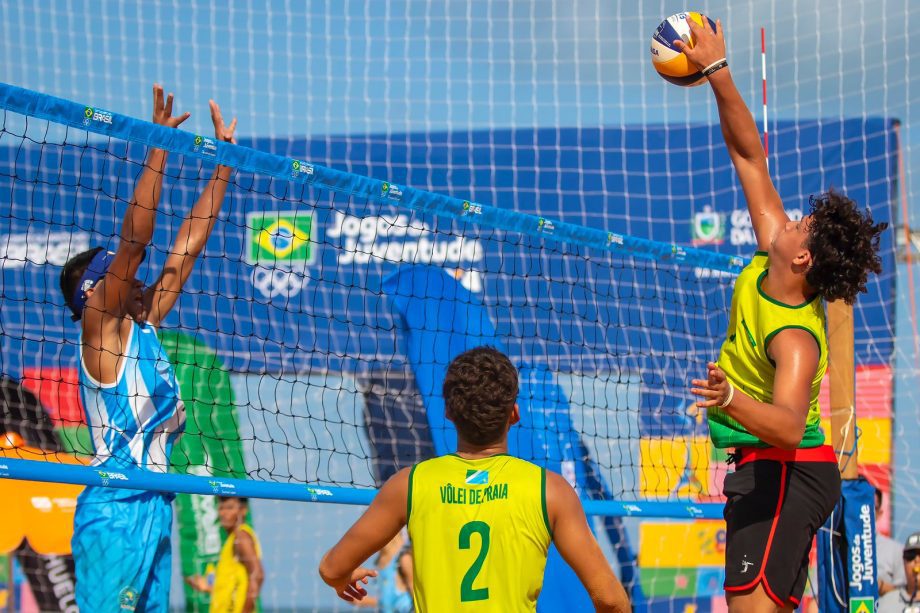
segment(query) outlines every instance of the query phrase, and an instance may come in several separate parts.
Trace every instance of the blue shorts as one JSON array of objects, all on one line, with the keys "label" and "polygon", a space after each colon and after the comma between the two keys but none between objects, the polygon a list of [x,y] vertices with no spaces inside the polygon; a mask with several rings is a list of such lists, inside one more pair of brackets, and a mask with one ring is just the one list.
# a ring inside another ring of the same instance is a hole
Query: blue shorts
[{"label": "blue shorts", "polygon": [[97,487],[87,487],[79,496],[75,513],[72,545],[75,568],[77,606],[82,611],[121,613],[125,611],[168,612],[171,572],[171,551],[170,544],[173,496],[156,492]]}]

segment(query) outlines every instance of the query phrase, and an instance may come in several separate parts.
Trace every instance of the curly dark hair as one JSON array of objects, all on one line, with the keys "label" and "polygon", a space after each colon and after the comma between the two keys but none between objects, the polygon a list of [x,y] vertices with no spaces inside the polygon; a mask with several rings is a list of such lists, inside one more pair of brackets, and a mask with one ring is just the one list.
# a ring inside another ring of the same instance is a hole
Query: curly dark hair
[{"label": "curly dark hair", "polygon": [[466,351],[455,358],[449,366],[443,384],[443,393],[446,415],[454,424],[460,437],[467,442],[477,445],[486,445],[501,440],[518,395],[518,372],[509,359],[494,347],[483,346]]},{"label": "curly dark hair", "polygon": [[807,283],[819,294],[828,301],[841,299],[848,304],[853,304],[859,292],[865,293],[869,272],[881,273],[881,261],[878,255],[881,232],[889,226],[884,222],[875,224],[869,211],[862,212],[855,202],[843,195],[832,190],[827,193],[811,197],[811,219],[809,225],[809,237],[804,245],[812,254],[812,264],[805,276]]},{"label": "curly dark hair", "polygon": [[60,288],[66,304],[72,311],[76,320],[80,319],[82,313],[78,313],[72,304],[73,297],[78,284],[82,276],[97,253],[104,248],[100,246],[82,252],[72,257],[64,264],[60,277]]}]

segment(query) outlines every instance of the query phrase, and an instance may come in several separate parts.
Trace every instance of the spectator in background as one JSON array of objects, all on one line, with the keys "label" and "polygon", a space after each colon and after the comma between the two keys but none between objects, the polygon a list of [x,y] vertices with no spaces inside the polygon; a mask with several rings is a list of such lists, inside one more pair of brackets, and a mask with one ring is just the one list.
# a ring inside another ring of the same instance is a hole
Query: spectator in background
[{"label": "spectator in background", "polygon": [[875,494],[876,531],[877,569],[879,595],[882,596],[905,585],[906,581],[902,557],[903,549],[902,545],[893,539],[880,533],[878,529],[878,522],[883,513],[883,492],[876,487]]},{"label": "spectator in background", "polygon": [[378,572],[378,597],[369,596],[360,601],[356,602],[356,606],[376,608],[382,613],[411,613],[414,609],[412,598],[412,584],[413,562],[410,548],[404,532],[400,532],[380,551],[375,562],[375,567]]},{"label": "spectator in background", "polygon": [[228,535],[222,547],[215,573],[213,587],[204,577],[196,576],[186,577],[186,582],[196,590],[211,593],[210,611],[225,613],[250,613],[256,610],[256,603],[264,578],[264,571],[261,562],[261,548],[257,537],[252,527],[246,523],[248,511],[248,499],[244,497],[220,496],[218,506],[219,522]]},{"label": "spectator in background", "polygon": [[889,591],[879,600],[877,613],[920,613],[920,532],[916,532],[909,536],[904,545],[902,557],[902,567],[904,572],[906,584],[898,589]]}]

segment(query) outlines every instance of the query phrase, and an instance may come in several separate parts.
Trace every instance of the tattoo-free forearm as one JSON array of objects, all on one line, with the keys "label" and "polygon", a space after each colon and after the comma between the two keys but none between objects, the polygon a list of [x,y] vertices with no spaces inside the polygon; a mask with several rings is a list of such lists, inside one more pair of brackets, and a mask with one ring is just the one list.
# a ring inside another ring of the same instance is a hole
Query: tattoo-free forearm
[{"label": "tattoo-free forearm", "polygon": [[720,124],[724,140],[731,156],[737,156],[749,160],[765,159],[765,154],[760,140],[760,136],[752,115],[734,83],[728,68],[724,68],[710,75],[709,81],[716,98],[720,119]]},{"label": "tattoo-free forearm", "polygon": [[204,248],[213,229],[223,204],[224,199],[232,168],[225,166],[218,166],[188,216],[184,221],[177,235],[175,244],[177,252],[181,255],[197,257]]},{"label": "tattoo-free forearm", "polygon": [[134,247],[139,250],[143,250],[152,240],[156,217],[161,195],[164,169],[167,155],[162,149],[152,148],[149,153],[143,170],[135,188],[131,202],[128,207],[122,224],[121,235],[122,244],[129,247]]},{"label": "tattoo-free forearm", "polygon": [[784,449],[794,449],[799,445],[804,435],[806,423],[807,409],[803,412],[788,407],[757,401],[736,388],[730,405],[724,409],[725,413],[739,423],[750,433],[769,445]]}]

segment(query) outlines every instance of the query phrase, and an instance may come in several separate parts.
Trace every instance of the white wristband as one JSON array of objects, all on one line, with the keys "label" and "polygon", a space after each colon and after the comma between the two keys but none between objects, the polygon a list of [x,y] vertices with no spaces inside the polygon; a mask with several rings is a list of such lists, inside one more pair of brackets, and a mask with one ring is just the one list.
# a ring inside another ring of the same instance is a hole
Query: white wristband
[{"label": "white wristband", "polygon": [[732,384],[728,381],[729,391],[727,398],[724,403],[718,405],[718,408],[723,409],[730,405],[734,397],[735,389]]},{"label": "white wristband", "polygon": [[707,66],[700,71],[704,76],[708,76],[721,69],[728,66],[727,59],[724,57]]}]

